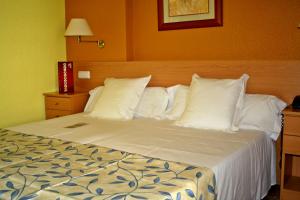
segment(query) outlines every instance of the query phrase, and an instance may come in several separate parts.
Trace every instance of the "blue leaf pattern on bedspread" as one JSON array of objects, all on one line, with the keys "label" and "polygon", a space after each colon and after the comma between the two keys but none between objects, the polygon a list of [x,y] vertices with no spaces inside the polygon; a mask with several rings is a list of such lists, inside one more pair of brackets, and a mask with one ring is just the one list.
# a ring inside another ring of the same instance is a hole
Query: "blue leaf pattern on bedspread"
[{"label": "blue leaf pattern on bedspread", "polygon": [[198,200],[203,199],[207,200],[216,199],[215,188],[215,177],[211,169],[203,167],[197,167],[188,165],[181,163],[168,161],[125,152],[89,144],[80,144],[57,139],[31,135],[0,129],[0,199],[18,199],[22,200],[33,199],[56,199],[65,200],[72,199],[95,200],[99,199],[122,200],[136,199],[141,200],[152,199],[156,200],[165,199],[179,200],[192,199]]}]

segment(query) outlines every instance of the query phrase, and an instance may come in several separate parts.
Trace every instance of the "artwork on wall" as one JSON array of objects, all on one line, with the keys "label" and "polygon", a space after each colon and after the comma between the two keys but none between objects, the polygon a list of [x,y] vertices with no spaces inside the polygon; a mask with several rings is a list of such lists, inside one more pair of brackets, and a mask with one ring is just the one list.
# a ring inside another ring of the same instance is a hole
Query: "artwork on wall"
[{"label": "artwork on wall", "polygon": [[205,27],[222,26],[222,0],[157,0],[158,8],[158,30],[168,30],[181,29],[196,28]]}]

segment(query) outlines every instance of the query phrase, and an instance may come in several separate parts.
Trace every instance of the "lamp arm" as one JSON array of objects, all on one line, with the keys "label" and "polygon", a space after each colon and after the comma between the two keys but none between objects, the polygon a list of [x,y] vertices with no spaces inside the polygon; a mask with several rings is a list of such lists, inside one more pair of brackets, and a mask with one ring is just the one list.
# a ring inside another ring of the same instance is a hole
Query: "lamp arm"
[{"label": "lamp arm", "polygon": [[88,43],[97,43],[98,47],[100,48],[104,48],[105,44],[104,40],[82,40],[81,36],[78,36],[78,43],[83,43],[81,42]]}]

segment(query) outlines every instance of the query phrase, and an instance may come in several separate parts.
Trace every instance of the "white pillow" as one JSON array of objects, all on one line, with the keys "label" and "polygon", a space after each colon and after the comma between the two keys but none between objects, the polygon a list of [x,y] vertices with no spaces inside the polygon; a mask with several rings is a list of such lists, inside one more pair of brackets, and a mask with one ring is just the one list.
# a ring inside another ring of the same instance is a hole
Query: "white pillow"
[{"label": "white pillow", "polygon": [[109,78],[104,81],[104,87],[99,99],[96,103],[94,108],[89,115],[95,117],[109,119],[128,120],[133,118],[134,112],[139,102],[143,92],[146,86],[150,80],[151,76],[146,77],[133,79],[123,79]]},{"label": "white pillow", "polygon": [[245,92],[245,86],[249,76],[245,74],[241,78],[236,80],[232,79],[210,79],[202,78],[196,75],[193,75],[187,105],[183,114],[180,119],[175,122],[175,125],[187,127],[199,128],[208,129],[213,129],[227,131],[235,131],[239,129],[235,124],[235,118],[238,118],[238,111],[237,107],[242,104]]},{"label": "white pillow", "polygon": [[243,109],[240,118],[241,116],[240,124],[240,128],[247,129],[251,129],[264,131],[265,133],[269,134],[272,139],[277,140],[281,130],[282,124],[282,118],[281,113],[283,109],[288,105],[278,98],[274,96],[270,95],[248,94],[245,97],[245,101]]},{"label": "white pillow", "polygon": [[84,109],[84,112],[91,112],[93,109],[96,103],[99,98],[99,97],[101,94],[104,87],[105,86],[99,86],[89,91],[89,95],[90,95],[88,100]]},{"label": "white pillow", "polygon": [[140,101],[138,105],[136,110],[135,117],[139,117],[150,118],[160,119],[164,118],[164,116],[168,103],[168,95],[166,89],[162,87],[149,87],[145,89]]},{"label": "white pillow", "polygon": [[168,87],[167,90],[169,98],[169,102],[165,116],[167,119],[174,120],[178,119],[182,114],[184,111],[186,104],[186,103],[188,96],[189,91],[189,87],[184,85],[174,85],[176,86]]}]

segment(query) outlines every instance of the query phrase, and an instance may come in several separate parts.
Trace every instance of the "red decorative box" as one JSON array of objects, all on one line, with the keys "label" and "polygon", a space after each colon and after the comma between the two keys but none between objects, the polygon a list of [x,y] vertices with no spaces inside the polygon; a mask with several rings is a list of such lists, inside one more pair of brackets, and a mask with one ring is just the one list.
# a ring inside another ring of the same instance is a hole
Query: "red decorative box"
[{"label": "red decorative box", "polygon": [[73,72],[73,62],[58,62],[58,70],[59,88],[59,93],[74,93],[74,89]]}]

